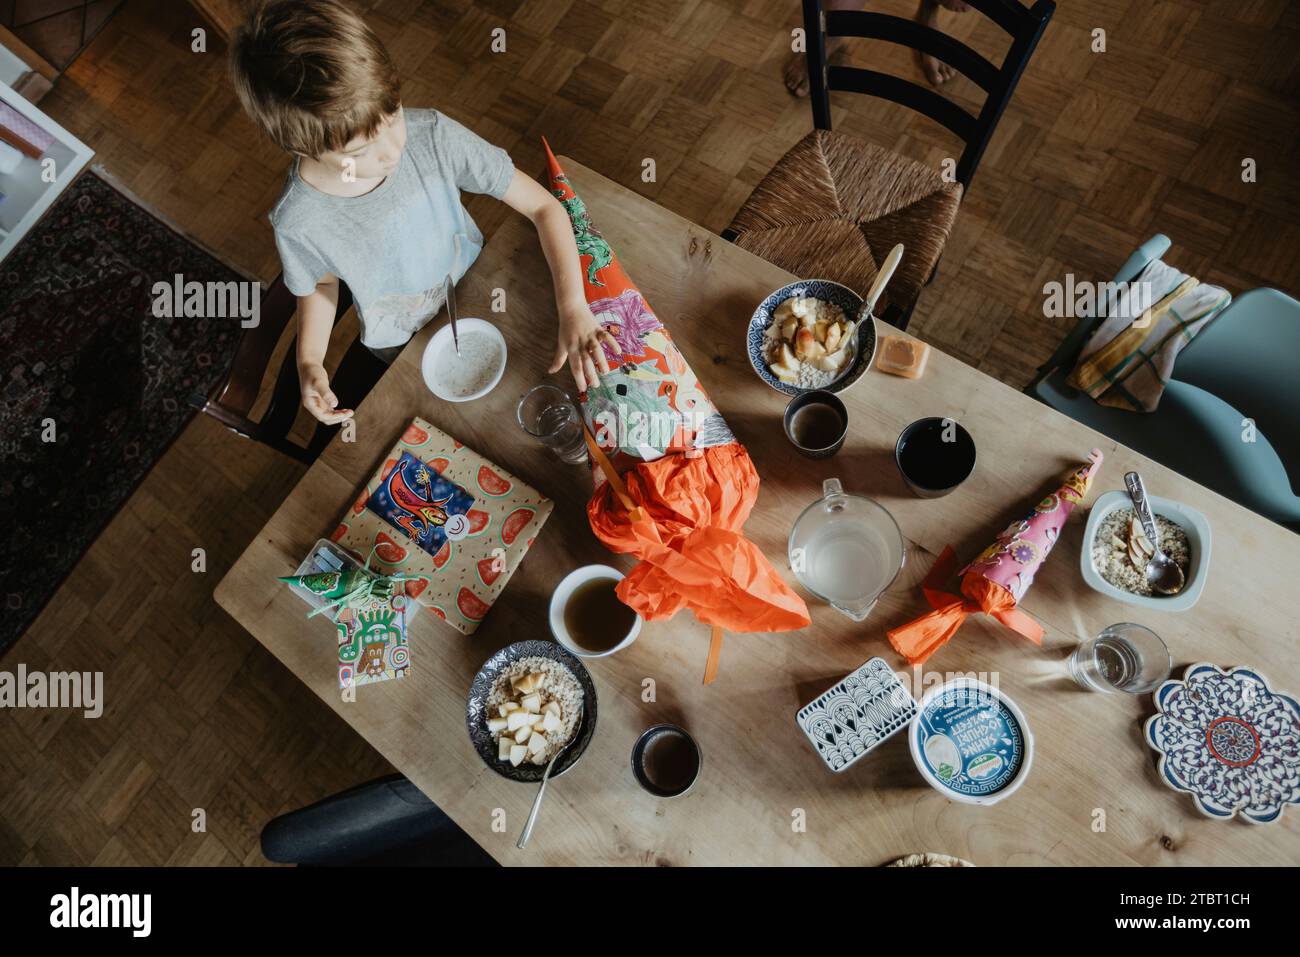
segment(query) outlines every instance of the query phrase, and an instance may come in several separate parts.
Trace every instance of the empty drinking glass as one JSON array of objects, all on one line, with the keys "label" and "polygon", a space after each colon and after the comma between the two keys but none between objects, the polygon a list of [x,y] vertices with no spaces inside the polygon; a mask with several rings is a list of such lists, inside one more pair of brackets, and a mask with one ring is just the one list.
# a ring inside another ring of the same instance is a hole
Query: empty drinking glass
[{"label": "empty drinking glass", "polygon": [[1134,623],[1120,623],[1109,626],[1097,636],[1080,644],[1070,658],[1069,666],[1072,676],[1083,688],[1105,692],[1118,691],[1137,694],[1152,691],[1170,675],[1171,657],[1166,644],[1150,629]]},{"label": "empty drinking glass", "polygon": [[552,450],[563,461],[570,464],[580,464],[588,459],[581,414],[567,393],[553,385],[538,385],[521,398],[517,407],[517,418],[522,428]]}]

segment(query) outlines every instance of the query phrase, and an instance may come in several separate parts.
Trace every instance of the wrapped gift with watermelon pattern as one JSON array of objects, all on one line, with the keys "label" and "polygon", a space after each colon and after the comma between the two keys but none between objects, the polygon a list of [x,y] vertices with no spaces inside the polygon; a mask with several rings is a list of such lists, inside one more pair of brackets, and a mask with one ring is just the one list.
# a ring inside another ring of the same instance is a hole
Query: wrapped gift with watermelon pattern
[{"label": "wrapped gift with watermelon pattern", "polygon": [[362,560],[373,552],[371,567],[382,573],[405,575],[407,596],[466,635],[473,634],[505,587],[553,509],[552,500],[421,418],[415,418],[355,499],[330,538]]}]

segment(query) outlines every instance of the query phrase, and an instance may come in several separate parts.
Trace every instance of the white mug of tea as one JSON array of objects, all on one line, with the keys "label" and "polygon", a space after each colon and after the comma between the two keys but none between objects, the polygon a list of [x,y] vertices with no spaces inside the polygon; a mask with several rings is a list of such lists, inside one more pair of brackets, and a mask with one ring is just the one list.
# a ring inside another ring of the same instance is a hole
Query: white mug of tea
[{"label": "white mug of tea", "polygon": [[602,565],[589,565],[574,570],[559,583],[552,595],[549,612],[550,627],[555,640],[575,655],[588,658],[608,656],[630,645],[638,635],[643,621],[638,614],[618,599],[615,589],[624,576],[618,569]]}]

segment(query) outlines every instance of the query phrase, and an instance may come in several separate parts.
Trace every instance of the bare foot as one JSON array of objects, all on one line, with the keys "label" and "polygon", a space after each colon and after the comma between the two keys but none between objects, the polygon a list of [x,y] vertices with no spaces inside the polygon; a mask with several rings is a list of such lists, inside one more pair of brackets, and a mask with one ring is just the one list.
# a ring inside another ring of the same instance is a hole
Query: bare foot
[{"label": "bare foot", "polygon": [[797,97],[806,97],[809,92],[809,82],[806,65],[806,54],[800,53],[792,53],[784,69],[784,82],[788,90]]},{"label": "bare foot", "polygon": [[[802,98],[809,95],[810,87],[807,72],[807,64],[806,53],[792,53],[784,69],[784,81],[787,88],[794,96]],[[838,62],[838,56],[841,51],[842,39],[830,36],[827,40],[828,59],[833,63]]]},{"label": "bare foot", "polygon": [[[939,30],[939,9],[941,5],[954,12],[960,13],[970,9],[962,0],[920,0],[915,18],[922,25]],[[957,72],[954,68],[930,55],[915,51],[919,66],[932,86],[939,87],[953,79]]]}]

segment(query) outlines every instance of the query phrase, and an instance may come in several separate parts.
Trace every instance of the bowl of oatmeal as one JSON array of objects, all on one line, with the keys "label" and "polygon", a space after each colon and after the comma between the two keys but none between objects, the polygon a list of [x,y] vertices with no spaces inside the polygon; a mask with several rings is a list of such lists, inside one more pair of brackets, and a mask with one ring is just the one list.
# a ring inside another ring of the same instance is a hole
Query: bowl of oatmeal
[{"label": "bowl of oatmeal", "polygon": [[501,775],[515,781],[539,782],[550,759],[563,751],[551,776],[557,778],[580,759],[593,735],[597,717],[596,694],[592,679],[580,660],[554,641],[526,640],[507,646],[488,658],[472,681],[467,704],[466,721],[470,739],[485,764]]},{"label": "bowl of oatmeal", "polygon": [[1163,595],[1152,591],[1139,567],[1146,557],[1149,545],[1140,529],[1127,491],[1115,490],[1099,496],[1091,510],[1085,527],[1081,555],[1081,569],[1085,582],[1096,591],[1121,602],[1163,611],[1182,611],[1191,608],[1199,600],[1207,579],[1211,550],[1211,532],[1209,522],[1202,513],[1178,502],[1154,496],[1148,496],[1161,538],[1161,548],[1183,569],[1184,587],[1173,595]]},{"label": "bowl of oatmeal", "polygon": [[451,402],[465,402],[485,396],[498,384],[505,370],[507,350],[504,338],[492,323],[476,318],[459,318],[457,328],[460,348],[458,353],[453,338],[450,323],[437,330],[428,343],[422,356],[421,370],[426,386],[438,397]]},{"label": "bowl of oatmeal", "polygon": [[747,355],[756,374],[773,389],[793,397],[817,390],[839,392],[853,385],[869,367],[876,348],[876,332],[873,318],[856,321],[864,301],[856,292],[841,284],[828,280],[813,279],[791,283],[772,292],[756,308],[746,328]]}]

